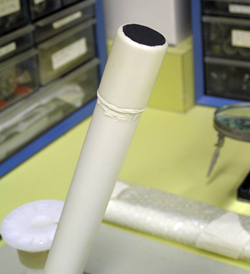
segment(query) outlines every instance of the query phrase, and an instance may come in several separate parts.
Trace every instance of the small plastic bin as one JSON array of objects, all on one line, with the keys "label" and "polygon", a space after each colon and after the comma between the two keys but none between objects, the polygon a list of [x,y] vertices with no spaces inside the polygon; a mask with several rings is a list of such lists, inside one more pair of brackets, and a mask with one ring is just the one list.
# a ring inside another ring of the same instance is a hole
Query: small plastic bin
[{"label": "small plastic bin", "polygon": [[223,0],[202,0],[202,13],[208,15],[215,15],[233,17],[249,18],[250,16],[250,1],[248,0],[229,0],[231,1]]},{"label": "small plastic bin", "polygon": [[0,3],[0,36],[22,27],[28,24],[29,20],[29,16],[27,11],[27,7],[26,0],[1,0]]},{"label": "small plastic bin", "polygon": [[225,59],[217,58],[206,57],[205,59],[204,71],[205,69],[205,94],[212,96],[217,96],[222,98],[226,98],[239,100],[250,101],[250,62],[244,61],[229,60]]},{"label": "small plastic bin", "polygon": [[95,43],[94,26],[95,20],[90,19],[90,20],[82,24],[78,24],[78,25],[48,40],[38,45],[39,55],[39,63],[40,81],[43,86],[54,80],[64,75],[73,69],[87,61],[91,59],[95,56]]},{"label": "small plastic bin", "polygon": [[0,117],[0,162],[2,162],[14,154],[33,140],[82,107],[95,98],[99,82],[98,66],[99,60],[95,58],[83,66],[77,69],[63,78],[41,89],[24,100],[3,111]]},{"label": "small plastic bin", "polygon": [[37,58],[38,51],[34,48],[13,57],[5,61],[0,63],[0,111],[6,107],[38,89],[39,85],[38,77]]},{"label": "small plastic bin", "polygon": [[202,18],[203,24],[203,31],[204,51],[205,55],[215,57],[220,57],[232,59],[250,60],[250,20],[242,19],[233,19],[222,17],[215,17],[205,16]]},{"label": "small plastic bin", "polygon": [[75,3],[81,1],[79,0],[62,0],[63,7],[64,6],[66,6],[71,5]]},{"label": "small plastic bin", "polygon": [[62,8],[62,5],[61,0],[29,0],[30,13],[31,17],[32,20],[35,21],[48,15],[53,13]]},{"label": "small plastic bin", "polygon": [[40,20],[35,23],[35,38],[38,43],[52,37],[69,28],[92,17],[94,17],[95,12],[94,7],[95,0],[87,0],[80,3],[65,9],[45,18],[45,19]]},{"label": "small plastic bin", "polygon": [[22,28],[18,30],[4,36],[0,37],[0,62],[15,55],[24,51],[34,46],[34,37],[33,33],[34,29],[34,26],[30,25],[27,26]]}]

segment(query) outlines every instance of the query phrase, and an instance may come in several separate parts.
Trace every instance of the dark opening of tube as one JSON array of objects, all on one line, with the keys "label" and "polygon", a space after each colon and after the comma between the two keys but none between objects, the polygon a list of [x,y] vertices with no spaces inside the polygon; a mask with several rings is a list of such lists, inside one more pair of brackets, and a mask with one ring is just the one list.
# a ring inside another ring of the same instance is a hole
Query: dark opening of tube
[{"label": "dark opening of tube", "polygon": [[148,27],[142,25],[134,24],[129,24],[124,26],[123,27],[123,31],[125,35],[135,42],[137,42],[137,43],[149,46],[158,46],[163,45],[167,42],[166,41],[163,35],[156,31]]}]

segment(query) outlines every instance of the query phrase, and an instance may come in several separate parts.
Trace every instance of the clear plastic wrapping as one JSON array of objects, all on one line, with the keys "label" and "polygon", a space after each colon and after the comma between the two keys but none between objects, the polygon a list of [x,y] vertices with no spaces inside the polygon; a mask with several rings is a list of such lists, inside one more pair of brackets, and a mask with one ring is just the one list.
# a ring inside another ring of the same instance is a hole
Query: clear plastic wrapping
[{"label": "clear plastic wrapping", "polygon": [[200,202],[191,199],[157,190],[151,188],[134,185],[128,185],[118,182],[113,196],[110,201],[104,219],[106,221],[154,235],[174,241],[206,250],[232,258],[250,261],[250,217],[240,215]]}]

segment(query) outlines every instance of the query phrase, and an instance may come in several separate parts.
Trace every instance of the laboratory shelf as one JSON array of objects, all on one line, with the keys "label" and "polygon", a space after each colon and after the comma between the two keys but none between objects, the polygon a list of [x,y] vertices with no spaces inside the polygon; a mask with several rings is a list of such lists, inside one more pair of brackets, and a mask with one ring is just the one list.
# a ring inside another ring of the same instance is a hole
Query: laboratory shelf
[{"label": "laboratory shelf", "polygon": [[[96,100],[96,96],[93,100],[82,107],[64,120],[60,122],[46,132],[40,136],[23,148],[0,164],[0,177],[4,176],[4,175],[36,153],[72,128],[92,114],[95,106]],[[98,69],[99,77],[99,81],[100,81],[106,62],[107,58],[106,41],[105,37],[104,22],[103,13],[102,0],[97,0],[95,3],[95,17],[96,21],[95,28],[95,46],[96,56],[100,61]]]},{"label": "laboratory shelf", "polygon": [[206,94],[206,90],[205,83],[206,82],[205,75],[204,59],[206,55],[204,51],[204,43],[203,38],[204,38],[202,22],[203,13],[202,8],[202,0],[191,0],[192,20],[193,41],[194,61],[194,69],[195,91],[195,101],[197,104],[209,106],[219,107],[227,104],[238,103],[243,102],[243,100],[239,99],[224,98],[220,96],[214,96]]}]

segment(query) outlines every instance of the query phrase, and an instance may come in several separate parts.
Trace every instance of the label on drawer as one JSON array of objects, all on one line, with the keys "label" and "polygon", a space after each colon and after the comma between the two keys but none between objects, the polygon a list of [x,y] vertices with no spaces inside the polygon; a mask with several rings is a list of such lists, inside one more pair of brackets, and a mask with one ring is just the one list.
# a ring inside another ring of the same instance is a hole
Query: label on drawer
[{"label": "label on drawer", "polygon": [[246,5],[230,4],[229,4],[228,8],[230,13],[248,14],[250,14],[250,6]]},{"label": "label on drawer", "polygon": [[0,57],[1,57],[15,50],[16,50],[16,44],[17,43],[14,42],[10,43],[2,47],[0,47]]},{"label": "label on drawer", "polygon": [[231,35],[231,40],[232,46],[241,47],[245,47],[250,48],[250,31],[240,30],[232,30]]},{"label": "label on drawer", "polygon": [[41,4],[39,3],[46,1],[44,0],[34,0],[34,4],[36,5]]},{"label": "label on drawer", "polygon": [[82,12],[80,11],[78,11],[74,13],[61,19],[54,22],[53,22],[52,26],[54,29],[58,29],[82,17]]},{"label": "label on drawer", "polygon": [[14,13],[20,10],[21,9],[20,4],[20,0],[0,0],[0,17],[6,16],[10,14]]},{"label": "label on drawer", "polygon": [[82,38],[73,43],[54,53],[51,57],[53,70],[55,70],[61,67],[75,59],[84,54],[87,52],[87,45],[86,38]]}]

